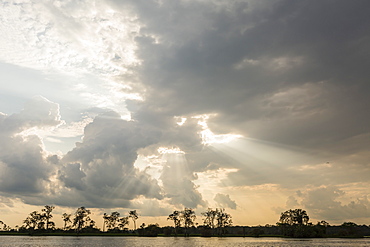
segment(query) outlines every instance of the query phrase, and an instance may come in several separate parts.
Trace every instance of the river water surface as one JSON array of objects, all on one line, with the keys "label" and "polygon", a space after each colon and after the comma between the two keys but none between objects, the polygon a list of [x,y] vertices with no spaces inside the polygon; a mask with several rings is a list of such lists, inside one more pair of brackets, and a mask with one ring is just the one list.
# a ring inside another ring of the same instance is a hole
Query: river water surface
[{"label": "river water surface", "polygon": [[269,247],[273,246],[280,247],[303,247],[307,246],[322,247],[341,247],[345,246],[354,247],[361,247],[370,246],[370,238],[358,239],[293,239],[271,238],[244,238],[240,237],[228,238],[209,238],[193,237],[189,238],[177,237],[157,237],[153,238],[145,237],[89,237],[49,236],[45,237],[37,236],[0,236],[0,246],[7,246],[12,247],[16,246],[25,247],[32,247],[83,247],[87,246],[92,247],[98,247],[103,246],[107,247],[124,246],[137,247],[141,246],[156,247],[163,247],[167,246],[174,247],[196,247],[200,246],[207,247],[219,247],[224,246],[237,247],[241,246],[250,247]]}]

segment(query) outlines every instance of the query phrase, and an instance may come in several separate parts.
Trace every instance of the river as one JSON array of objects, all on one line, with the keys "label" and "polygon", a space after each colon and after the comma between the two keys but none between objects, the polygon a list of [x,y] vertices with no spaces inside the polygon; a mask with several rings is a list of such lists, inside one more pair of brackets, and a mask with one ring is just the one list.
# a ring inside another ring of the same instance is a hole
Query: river
[{"label": "river", "polygon": [[87,246],[92,247],[98,247],[102,246],[107,247],[125,246],[136,247],[142,246],[153,247],[163,247],[167,246],[172,247],[219,247],[223,246],[234,247],[273,247],[304,247],[308,246],[319,247],[341,247],[345,246],[354,247],[361,247],[370,246],[370,238],[358,239],[294,239],[272,238],[248,238],[236,237],[232,238],[228,237],[222,238],[209,238],[193,237],[189,238],[177,237],[156,237],[152,238],[148,237],[81,237],[59,236],[48,236],[44,237],[40,236],[0,236],[0,246],[5,247],[36,247],[83,247]]}]

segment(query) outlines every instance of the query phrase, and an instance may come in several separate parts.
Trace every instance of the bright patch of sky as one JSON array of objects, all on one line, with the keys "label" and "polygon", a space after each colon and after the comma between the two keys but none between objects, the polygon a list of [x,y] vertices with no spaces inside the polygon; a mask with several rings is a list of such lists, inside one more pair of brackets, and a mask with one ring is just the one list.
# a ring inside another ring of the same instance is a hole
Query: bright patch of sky
[{"label": "bright patch of sky", "polygon": [[48,2],[17,1],[15,2],[3,2],[0,12],[1,20],[0,28],[3,34],[0,40],[0,61],[4,62],[0,67],[3,71],[1,78],[2,82],[0,88],[2,94],[8,97],[2,97],[3,112],[10,114],[15,113],[23,108],[23,104],[35,95],[39,94],[60,104],[62,116],[65,121],[62,127],[54,130],[48,134],[44,131],[41,135],[50,137],[44,140],[50,151],[57,151],[47,143],[63,142],[67,147],[58,146],[63,151],[73,148],[74,143],[66,143],[57,137],[76,137],[81,138],[84,125],[88,123],[87,119],[95,115],[93,108],[112,109],[120,113],[124,119],[130,119],[130,112],[125,108],[125,99],[139,100],[143,99],[138,92],[131,93],[130,79],[117,81],[116,77],[130,74],[130,67],[137,65],[139,62],[135,55],[136,45],[134,41],[134,33],[138,32],[140,26],[134,21],[135,17],[128,12],[116,12],[105,4],[80,2],[77,10],[72,3],[60,1]]}]

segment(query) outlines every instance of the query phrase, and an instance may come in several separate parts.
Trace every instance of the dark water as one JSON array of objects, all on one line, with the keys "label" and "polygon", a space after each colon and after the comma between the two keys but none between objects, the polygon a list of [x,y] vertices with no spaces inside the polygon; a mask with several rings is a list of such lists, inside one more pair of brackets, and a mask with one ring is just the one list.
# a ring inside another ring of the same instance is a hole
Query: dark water
[{"label": "dark water", "polygon": [[346,246],[353,247],[359,247],[370,246],[370,239],[292,239],[270,238],[206,238],[194,237],[190,238],[160,237],[155,238],[139,237],[56,237],[52,236],[42,237],[18,236],[0,236],[0,246],[7,246],[12,247],[16,246],[27,247],[49,247],[53,246],[80,247],[84,246],[94,247],[103,246],[107,247],[120,246],[126,246],[135,247],[139,246],[162,247],[166,246],[175,247],[190,247],[194,246],[215,247],[225,246],[236,247],[242,246],[251,247],[269,247],[273,246],[282,247],[303,247],[307,246],[322,247]]}]

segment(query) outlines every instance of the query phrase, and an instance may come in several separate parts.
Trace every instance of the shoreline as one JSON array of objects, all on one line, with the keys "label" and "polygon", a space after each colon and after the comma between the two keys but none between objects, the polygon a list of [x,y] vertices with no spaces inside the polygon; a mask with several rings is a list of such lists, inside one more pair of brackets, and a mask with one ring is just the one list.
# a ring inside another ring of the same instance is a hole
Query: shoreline
[{"label": "shoreline", "polygon": [[215,236],[211,236],[191,235],[186,237],[183,235],[174,236],[172,235],[164,235],[160,234],[156,236],[141,236],[137,234],[133,234],[127,233],[128,234],[112,233],[78,233],[80,234],[74,233],[31,233],[9,232],[0,232],[0,236],[20,236],[41,237],[39,236],[46,237],[50,236],[83,237],[140,237],[138,238],[147,237],[154,238],[158,237],[169,238],[224,238],[271,238],[294,239],[355,239],[370,238],[370,236],[332,236],[316,238],[315,237],[309,238],[311,237],[301,238],[290,237],[279,235],[269,235],[257,236],[259,237],[247,235],[246,236],[240,235],[235,235]]}]

